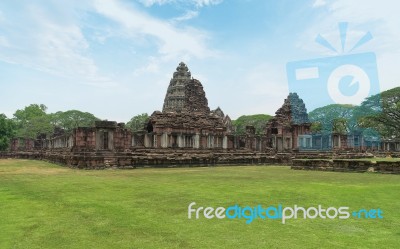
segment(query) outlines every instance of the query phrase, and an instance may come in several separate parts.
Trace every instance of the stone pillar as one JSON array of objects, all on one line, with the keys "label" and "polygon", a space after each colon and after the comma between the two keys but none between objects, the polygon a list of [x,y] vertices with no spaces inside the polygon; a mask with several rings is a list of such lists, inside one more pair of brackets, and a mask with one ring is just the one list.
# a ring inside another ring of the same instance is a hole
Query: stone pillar
[{"label": "stone pillar", "polygon": [[222,145],[223,149],[227,149],[228,145],[228,140],[226,134],[223,138],[223,142]]},{"label": "stone pillar", "polygon": [[321,134],[321,144],[320,148],[322,151],[323,147],[323,136]]},{"label": "stone pillar", "polygon": [[183,136],[180,134],[177,136],[177,141],[178,139],[177,143],[179,148],[185,147],[184,146]]},{"label": "stone pillar", "polygon": [[161,147],[163,148],[167,148],[169,143],[168,140],[168,134],[164,132],[161,136]]},{"label": "stone pillar", "polygon": [[158,147],[158,140],[157,142],[158,138],[158,136],[159,135],[155,134],[153,136],[153,147],[156,148]]},{"label": "stone pillar", "polygon": [[151,144],[150,141],[151,138],[149,137],[152,135],[148,134],[145,134],[144,137],[144,147],[148,148],[148,146],[149,148]]},{"label": "stone pillar", "polygon": [[113,150],[114,148],[114,133],[113,131],[109,131],[108,134],[108,148],[109,150]]},{"label": "stone pillar", "polygon": [[198,149],[200,146],[200,136],[197,132],[197,134],[193,136],[193,148],[194,148]]}]

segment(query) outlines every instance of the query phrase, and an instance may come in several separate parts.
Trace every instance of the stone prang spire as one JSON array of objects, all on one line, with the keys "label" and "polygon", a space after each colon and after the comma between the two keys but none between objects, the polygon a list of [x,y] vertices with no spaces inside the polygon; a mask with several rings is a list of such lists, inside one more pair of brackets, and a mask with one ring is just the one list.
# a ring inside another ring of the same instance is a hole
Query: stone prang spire
[{"label": "stone prang spire", "polygon": [[201,82],[195,79],[191,78],[191,74],[188,68],[185,63],[181,62],[178,66],[175,71],[168,87],[163,107],[163,112],[177,112],[175,113],[184,112],[196,112],[209,113],[210,110],[208,106],[208,102],[204,91]]},{"label": "stone prang spire", "polygon": [[298,125],[308,123],[310,123],[307,112],[307,110],[303,101],[298,95],[297,93],[290,93],[288,97],[285,99],[284,103],[281,108],[278,109],[275,114],[275,118],[282,124],[284,124],[288,126],[293,125]]}]

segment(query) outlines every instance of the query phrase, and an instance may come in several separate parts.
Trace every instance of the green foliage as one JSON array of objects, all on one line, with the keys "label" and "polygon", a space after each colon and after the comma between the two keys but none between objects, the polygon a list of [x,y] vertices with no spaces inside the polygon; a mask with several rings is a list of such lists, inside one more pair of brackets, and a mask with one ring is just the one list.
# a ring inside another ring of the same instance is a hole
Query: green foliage
[{"label": "green foliage", "polygon": [[9,145],[11,139],[15,134],[15,126],[14,122],[10,119],[7,118],[6,115],[2,114],[0,114],[0,151],[3,151],[7,149]]},{"label": "green foliage", "polygon": [[41,104],[32,104],[28,106],[21,110],[17,110],[14,114],[14,117],[17,122],[17,123],[22,122],[22,123],[26,123],[35,118],[38,117],[46,115],[46,112],[47,108],[45,105]]},{"label": "green foliage", "polygon": [[130,121],[126,124],[126,128],[133,130],[131,131],[136,131],[143,130],[149,118],[148,114],[146,113],[142,113],[142,114],[132,117]]},{"label": "green foliage", "polygon": [[315,109],[315,110],[309,113],[309,117],[312,122],[320,124],[321,128],[317,125],[312,126],[312,130],[314,131],[346,133],[356,131],[361,131],[366,136],[381,136],[389,138],[394,137],[400,137],[400,86],[369,97],[359,106],[346,105],[340,104],[334,104]]},{"label": "green foliage", "polygon": [[264,129],[267,122],[269,120],[273,117],[272,116],[265,114],[256,114],[254,115],[245,115],[241,116],[237,119],[232,121],[232,123],[234,127],[237,134],[245,134],[246,130],[246,126],[250,125],[255,127],[256,133],[256,134],[260,134],[264,133]]},{"label": "green foliage", "polygon": [[322,131],[322,124],[319,122],[314,122],[312,123],[310,128],[312,132],[317,133],[323,132]]},{"label": "green foliage", "polygon": [[76,110],[68,110],[70,111],[61,112],[61,111],[51,114],[49,114],[50,120],[51,123],[53,127],[59,127],[63,129],[68,132],[75,128],[80,127],[84,127],[91,126],[93,125],[95,121],[100,120],[92,114],[87,112],[83,112]]},{"label": "green foliage", "polygon": [[94,122],[99,119],[92,114],[87,112],[83,112],[76,110],[71,110],[63,112],[60,111],[55,113],[48,114],[46,113],[47,107],[44,105],[32,104],[20,110],[17,110],[14,114],[14,120],[17,126],[17,130],[16,135],[23,138],[36,138],[40,134],[52,134],[55,127],[58,127],[64,129],[68,132],[75,128],[85,126],[92,126]]},{"label": "green foliage", "polygon": [[50,119],[46,112],[47,108],[44,104],[37,105],[39,104],[31,104],[23,109],[17,110],[14,114],[14,120],[16,124],[17,128],[16,134],[18,137],[29,138],[36,138],[37,135],[44,133],[50,133],[53,129],[50,123]]},{"label": "green foliage", "polygon": [[332,104],[322,107],[318,108],[309,113],[309,118],[312,123],[317,123],[320,125],[314,125],[314,128],[319,128],[319,131],[326,132],[346,133],[354,131],[358,129],[357,122],[354,116],[354,112],[356,108],[355,106],[346,104]]},{"label": "green foliage", "polygon": [[359,112],[363,114],[359,121],[361,126],[368,128],[373,129],[379,132],[382,136],[390,138],[391,137],[400,137],[400,86],[392,89],[385,91],[380,94],[374,95],[368,98],[363,102],[359,108]]},{"label": "green foliage", "polygon": [[[0,248],[248,248],[400,248],[399,232],[400,222],[400,183],[398,175],[331,172],[292,170],[284,166],[207,167],[166,169],[116,170],[91,171],[70,169],[41,161],[15,160],[0,160],[0,215],[1,219]],[[203,217],[188,219],[188,204],[196,201],[195,207],[228,207],[236,204],[253,207],[259,204],[265,208],[271,205],[287,207],[301,206],[322,208],[348,206],[350,211],[379,208],[384,212],[384,219],[361,219],[353,217],[346,219],[293,219],[284,224],[279,220],[257,218],[250,224],[245,224],[245,219],[207,219]]]}]

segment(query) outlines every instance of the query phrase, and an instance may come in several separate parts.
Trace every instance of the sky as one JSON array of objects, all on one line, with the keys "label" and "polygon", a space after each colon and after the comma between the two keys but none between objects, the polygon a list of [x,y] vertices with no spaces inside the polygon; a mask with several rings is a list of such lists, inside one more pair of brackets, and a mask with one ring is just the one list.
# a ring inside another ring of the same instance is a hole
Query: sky
[{"label": "sky", "polygon": [[[330,0],[168,0],[74,0],[68,1],[46,0],[35,1],[23,0],[6,0],[0,2],[0,112],[11,118],[15,111],[34,103],[47,105],[49,113],[75,109],[91,113],[102,119],[126,122],[136,115],[161,110],[169,82],[178,64],[182,61],[188,65],[193,77],[202,82],[211,110],[219,107],[233,119],[243,115],[264,113],[273,115],[291,90],[286,71],[287,64],[292,62],[360,53],[373,52],[376,56],[380,91],[400,86],[400,61],[400,2],[393,0]],[[346,48],[357,43],[368,31],[373,39],[352,51],[341,49],[341,38],[337,24],[347,22]],[[336,50],[328,49],[315,41],[318,35],[324,37]],[[320,93],[314,90],[316,97]]]}]

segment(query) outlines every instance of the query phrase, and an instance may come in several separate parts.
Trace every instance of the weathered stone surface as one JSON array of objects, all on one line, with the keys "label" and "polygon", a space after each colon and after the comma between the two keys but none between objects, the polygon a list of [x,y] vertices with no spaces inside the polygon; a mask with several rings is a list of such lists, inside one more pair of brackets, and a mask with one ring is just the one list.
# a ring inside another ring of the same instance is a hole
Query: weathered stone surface
[{"label": "weathered stone surface", "polygon": [[97,128],[117,128],[117,122],[113,121],[95,121],[95,125],[93,125]]},{"label": "weathered stone surface", "polygon": [[329,160],[327,159],[319,159],[311,160],[297,159],[293,159],[291,169],[302,170],[321,170],[326,171],[349,172],[375,172],[396,174],[400,174],[400,161],[373,161],[338,159]]},{"label": "weathered stone surface", "polygon": [[267,122],[266,127],[266,135],[268,142],[268,147],[273,148],[278,151],[288,151],[297,150],[299,142],[298,139],[299,135],[308,134],[310,130],[311,123],[309,121],[307,111],[303,102],[296,93],[290,93],[288,97],[284,100],[284,104],[276,112],[274,117]]},{"label": "weathered stone surface", "polygon": [[179,128],[186,129],[190,129],[194,132],[202,130],[215,130],[226,131],[226,128],[223,122],[223,119],[220,118],[211,114],[201,113],[194,113],[183,112],[179,113],[173,112],[168,113],[154,112],[151,116],[149,122],[153,127],[153,132],[161,131],[164,129],[172,128],[173,129]]},{"label": "weathered stone surface", "polygon": [[[291,121],[290,119],[291,124],[297,125],[301,125],[310,123],[308,116],[307,110],[303,101],[298,95],[297,93],[290,93],[287,100],[285,100],[289,102],[284,104],[285,108],[287,108],[288,104],[290,107],[290,115]],[[286,115],[288,113],[287,110],[285,110]]]},{"label": "weathered stone surface", "polygon": [[208,106],[208,102],[202,85],[198,80],[191,78],[191,74],[187,66],[182,62],[181,62],[174,73],[169,85],[164,102],[163,108],[163,112],[197,112],[208,113],[210,110]]},{"label": "weathered stone surface", "polygon": [[275,117],[270,120],[269,123],[273,123],[275,122],[282,126],[286,127],[290,127],[293,125],[301,125],[310,123],[305,105],[302,99],[295,93],[290,93],[288,97],[284,100],[284,104],[275,112]]},{"label": "weathered stone surface", "polygon": [[[232,122],[229,116],[224,114],[220,108],[210,111],[205,93],[201,82],[192,78],[188,68],[184,63],[180,63],[170,82],[165,98],[162,112],[156,111],[150,116],[145,131],[136,132],[133,134],[134,142],[134,147],[169,148],[192,148],[201,150],[208,149],[234,149],[246,146],[239,146],[240,137],[233,137],[231,133],[233,131]],[[261,144],[261,138],[253,135],[254,139],[258,139],[257,144]],[[258,151],[262,151],[262,145],[254,146]]]}]

